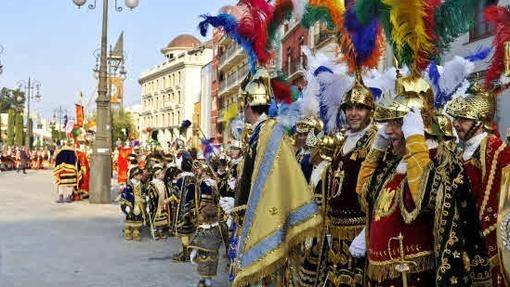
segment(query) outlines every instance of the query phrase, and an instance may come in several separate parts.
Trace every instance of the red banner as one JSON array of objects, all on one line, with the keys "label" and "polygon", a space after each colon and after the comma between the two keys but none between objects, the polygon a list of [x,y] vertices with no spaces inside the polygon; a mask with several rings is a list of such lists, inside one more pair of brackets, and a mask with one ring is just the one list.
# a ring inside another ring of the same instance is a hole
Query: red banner
[{"label": "red banner", "polygon": [[76,104],[76,125],[81,128],[82,126],[83,128],[84,120],[84,107],[82,105]]}]

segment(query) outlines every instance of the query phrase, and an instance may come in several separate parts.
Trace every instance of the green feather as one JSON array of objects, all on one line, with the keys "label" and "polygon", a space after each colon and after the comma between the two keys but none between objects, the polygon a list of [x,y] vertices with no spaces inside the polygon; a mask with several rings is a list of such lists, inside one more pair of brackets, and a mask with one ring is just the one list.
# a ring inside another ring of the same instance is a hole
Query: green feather
[{"label": "green feather", "polygon": [[450,44],[463,34],[469,31],[475,21],[475,12],[478,8],[480,0],[447,0],[435,11],[436,29],[436,33],[439,39],[438,47],[442,50],[447,50],[450,46]]},{"label": "green feather", "polygon": [[335,29],[335,25],[332,20],[330,16],[327,8],[323,7],[312,6],[308,4],[305,8],[305,12],[303,16],[301,21],[301,25],[307,28],[308,28],[312,27],[315,23],[320,21],[324,22],[327,26],[328,29]]}]

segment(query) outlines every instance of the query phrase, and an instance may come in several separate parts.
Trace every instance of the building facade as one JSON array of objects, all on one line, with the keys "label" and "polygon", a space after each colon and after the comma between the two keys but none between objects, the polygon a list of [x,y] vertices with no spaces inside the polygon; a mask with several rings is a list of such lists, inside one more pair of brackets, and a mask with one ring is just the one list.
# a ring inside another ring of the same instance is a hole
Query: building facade
[{"label": "building facade", "polygon": [[139,80],[141,88],[141,102],[142,108],[140,116],[140,140],[145,144],[151,137],[152,132],[157,132],[157,139],[162,146],[166,146],[180,137],[189,143],[193,132],[189,128],[184,135],[179,135],[179,127],[184,120],[193,121],[194,105],[199,96],[201,87],[200,82],[202,67],[212,60],[212,49],[207,45],[202,43],[196,38],[190,35],[184,34],[175,38],[161,51],[165,58],[163,62],[141,74]]}]

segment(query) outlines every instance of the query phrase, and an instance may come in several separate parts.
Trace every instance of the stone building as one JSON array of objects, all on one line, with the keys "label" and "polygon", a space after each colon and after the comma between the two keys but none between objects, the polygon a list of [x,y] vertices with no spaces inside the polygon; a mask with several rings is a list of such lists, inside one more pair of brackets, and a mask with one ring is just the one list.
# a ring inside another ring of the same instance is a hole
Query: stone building
[{"label": "stone building", "polygon": [[[178,129],[184,120],[193,121],[194,104],[199,96],[201,87],[201,75],[202,67],[212,61],[212,50],[210,46],[202,43],[192,35],[185,34],[175,37],[161,52],[164,57],[163,62],[142,73],[138,80],[141,87],[141,100],[140,127],[141,131],[140,138],[143,144],[150,138],[152,133],[157,131],[157,137],[160,144],[165,147],[180,136]],[[190,128],[182,137],[186,142],[191,138],[192,130]]]}]

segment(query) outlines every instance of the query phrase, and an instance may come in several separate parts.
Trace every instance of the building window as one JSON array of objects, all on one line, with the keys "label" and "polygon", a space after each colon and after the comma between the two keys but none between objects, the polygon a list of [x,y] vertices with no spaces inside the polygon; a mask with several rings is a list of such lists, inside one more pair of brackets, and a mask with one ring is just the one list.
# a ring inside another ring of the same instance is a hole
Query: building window
[{"label": "building window", "polygon": [[469,33],[469,41],[472,42],[484,38],[491,36],[494,33],[492,25],[486,22],[484,18],[484,12],[486,7],[490,5],[497,4],[497,0],[483,0],[479,1],[478,8],[475,12],[475,22],[473,27]]}]

